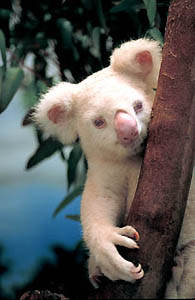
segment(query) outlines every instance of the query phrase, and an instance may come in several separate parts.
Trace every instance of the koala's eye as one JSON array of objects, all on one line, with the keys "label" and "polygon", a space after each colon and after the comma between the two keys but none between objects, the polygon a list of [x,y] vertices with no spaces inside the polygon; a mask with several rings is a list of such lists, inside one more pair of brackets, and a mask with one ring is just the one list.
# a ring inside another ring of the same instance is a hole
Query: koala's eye
[{"label": "koala's eye", "polygon": [[136,101],[133,106],[134,110],[136,114],[142,111],[143,109],[143,105],[141,101]]},{"label": "koala's eye", "polygon": [[100,129],[105,127],[106,123],[106,121],[102,118],[101,117],[99,118],[95,120],[94,119],[94,124],[96,128]]}]

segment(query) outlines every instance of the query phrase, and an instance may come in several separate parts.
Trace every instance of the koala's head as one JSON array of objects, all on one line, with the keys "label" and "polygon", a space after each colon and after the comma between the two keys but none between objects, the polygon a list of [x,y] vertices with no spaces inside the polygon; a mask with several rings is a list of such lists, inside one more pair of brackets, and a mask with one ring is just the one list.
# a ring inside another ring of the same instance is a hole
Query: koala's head
[{"label": "koala's head", "polygon": [[115,49],[111,57],[111,61],[110,66],[90,76],[79,84],[72,84],[64,82],[50,89],[42,98],[36,109],[34,116],[35,121],[46,133],[57,138],[64,144],[72,144],[79,138],[83,149],[88,159],[96,156],[111,158],[111,159],[131,156],[136,154],[140,151],[142,143],[147,135],[147,129],[150,118],[151,111],[154,95],[154,88],[156,88],[161,60],[161,49],[156,42],[144,39],[127,42],[123,44],[119,48]]}]

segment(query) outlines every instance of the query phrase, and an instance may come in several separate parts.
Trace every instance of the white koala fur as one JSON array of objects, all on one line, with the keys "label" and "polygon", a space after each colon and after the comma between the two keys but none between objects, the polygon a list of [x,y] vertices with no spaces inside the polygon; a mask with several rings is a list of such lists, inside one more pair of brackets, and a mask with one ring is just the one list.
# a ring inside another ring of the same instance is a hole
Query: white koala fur
[{"label": "white koala fur", "polygon": [[[34,113],[34,120],[43,131],[52,136],[57,138],[64,144],[74,143],[78,137],[88,162],[88,172],[81,205],[81,218],[83,229],[83,238],[89,250],[89,277],[94,286],[98,286],[99,276],[105,275],[112,280],[123,280],[132,282],[143,277],[144,273],[140,265],[136,267],[133,263],[124,259],[118,252],[116,246],[120,245],[128,248],[138,248],[137,241],[140,236],[132,226],[124,226],[126,217],[134,195],[140,170],[142,159],[140,153],[143,147],[143,143],[147,135],[148,124],[150,119],[151,112],[161,61],[161,50],[157,42],[145,39],[140,39],[135,41],[130,41],[123,44],[112,53],[110,66],[90,76],[78,84],[60,83],[52,88],[43,96]],[[195,221],[190,217],[194,207],[186,210],[187,221],[185,219],[179,245],[188,243],[192,238],[193,228],[189,228]],[[173,276],[168,288],[166,296],[179,296],[177,276]],[[195,275],[195,271],[188,268],[187,274]],[[187,264],[191,267],[191,259]],[[181,292],[185,292],[185,288],[181,288]],[[174,273],[179,273],[176,268]]]}]

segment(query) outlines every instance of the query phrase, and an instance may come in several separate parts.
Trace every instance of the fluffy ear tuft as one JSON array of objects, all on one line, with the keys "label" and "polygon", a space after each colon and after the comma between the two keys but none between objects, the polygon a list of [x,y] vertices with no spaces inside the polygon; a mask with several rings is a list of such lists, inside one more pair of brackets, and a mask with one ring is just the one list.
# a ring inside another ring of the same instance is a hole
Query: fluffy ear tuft
[{"label": "fluffy ear tuft", "polygon": [[149,51],[145,50],[145,51],[140,52],[137,54],[136,55],[135,60],[138,64],[142,70],[143,71],[143,75],[145,75],[149,74],[152,70],[153,66],[153,62],[151,53]]},{"label": "fluffy ear tuft", "polygon": [[74,108],[74,100],[73,93],[76,87],[75,85],[70,83],[62,82],[48,90],[48,92],[42,96],[40,101],[35,108],[35,112],[33,114],[33,119],[36,124],[47,134],[51,136],[55,137],[60,141],[65,144],[70,144],[74,142],[78,138],[77,128],[74,111],[73,106]]},{"label": "fluffy ear tuft", "polygon": [[55,124],[59,124],[63,122],[66,117],[67,112],[66,111],[65,107],[59,104],[55,104],[57,105],[54,105],[49,109],[47,113],[48,119],[54,123]]},{"label": "fluffy ear tuft", "polygon": [[152,40],[146,39],[139,39],[137,40],[133,40],[122,44],[119,48],[115,49],[111,57],[111,66],[115,71],[132,76],[133,75],[137,75],[141,79],[145,81],[149,80],[153,84],[157,82],[161,61],[161,49],[158,42]]}]

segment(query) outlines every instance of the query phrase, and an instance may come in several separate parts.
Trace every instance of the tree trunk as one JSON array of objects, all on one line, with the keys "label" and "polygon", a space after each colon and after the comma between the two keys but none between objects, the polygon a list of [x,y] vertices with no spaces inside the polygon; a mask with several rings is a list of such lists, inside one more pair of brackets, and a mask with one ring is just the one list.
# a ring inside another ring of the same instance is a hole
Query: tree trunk
[{"label": "tree trunk", "polygon": [[134,285],[124,282],[109,282],[94,294],[92,299],[127,299],[131,298],[138,299],[149,299],[162,298],[171,264],[181,227],[191,180],[195,143],[195,61],[195,0],[173,0],[170,5],[163,52],[163,60],[161,68],[158,87],[153,110],[153,116],[150,125],[148,143],[137,189],[127,222],[136,228],[140,234],[140,249],[135,253],[131,250],[127,250],[127,258],[132,260],[132,253],[142,265],[145,272],[145,277]]}]

